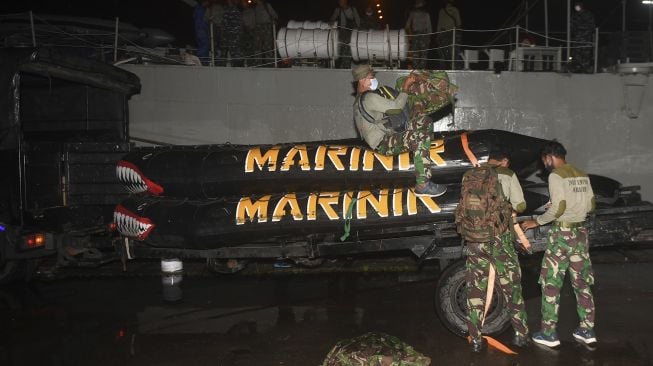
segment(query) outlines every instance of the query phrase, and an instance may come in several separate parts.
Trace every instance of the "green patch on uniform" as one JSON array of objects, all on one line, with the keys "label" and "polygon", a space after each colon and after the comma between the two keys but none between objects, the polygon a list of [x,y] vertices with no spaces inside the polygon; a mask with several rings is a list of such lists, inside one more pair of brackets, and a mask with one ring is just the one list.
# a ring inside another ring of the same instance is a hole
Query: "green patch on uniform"
[{"label": "green patch on uniform", "polygon": [[337,343],[328,354],[322,365],[323,366],[375,366],[379,365],[388,366],[427,366],[431,364],[431,359],[416,351],[409,345],[395,337],[382,333],[378,333],[370,332],[355,338],[343,340]]}]

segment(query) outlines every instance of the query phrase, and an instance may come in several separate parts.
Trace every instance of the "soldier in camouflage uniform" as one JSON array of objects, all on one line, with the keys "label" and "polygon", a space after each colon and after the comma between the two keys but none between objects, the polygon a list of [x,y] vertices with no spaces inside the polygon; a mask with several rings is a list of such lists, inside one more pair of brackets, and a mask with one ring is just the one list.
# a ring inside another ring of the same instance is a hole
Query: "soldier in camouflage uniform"
[{"label": "soldier in camouflage uniform", "polygon": [[571,18],[571,37],[574,43],[572,45],[572,71],[583,73],[591,73],[593,70],[592,58],[593,50],[593,40],[595,28],[595,22],[593,14],[584,8],[582,2],[576,1],[574,8],[574,12]]},{"label": "soldier in camouflage uniform", "polygon": [[[207,9],[205,13],[205,20],[208,21],[213,30],[212,34],[213,40],[213,49],[215,57],[220,57],[220,37],[222,33],[221,26],[222,28],[222,22],[224,15],[224,7],[221,1],[215,0],[211,0]],[[209,29],[209,36],[211,36],[211,33]]]},{"label": "soldier in camouflage uniform", "polygon": [[[430,182],[430,153],[432,122],[427,114],[439,109],[451,102],[456,88],[451,84],[444,73],[436,73],[437,78],[428,72],[413,73],[409,76],[400,78],[397,82],[397,89],[402,91],[393,99],[388,99],[375,93],[367,93],[376,90],[378,82],[370,65],[360,65],[352,70],[356,91],[356,98],[353,106],[355,123],[361,136],[371,148],[387,155],[395,155],[408,151],[412,152],[416,178],[415,194],[436,197],[446,193],[446,186]],[[398,132],[388,125],[387,113],[393,110],[403,110],[408,102],[411,108],[410,116],[405,130]]]},{"label": "soldier in camouflage uniform", "polygon": [[410,346],[395,337],[386,334],[378,333],[368,333],[361,336],[351,339],[340,341],[331,349],[323,363],[322,366],[376,366],[380,365],[389,366],[429,366],[431,362],[430,358],[423,355],[415,350]]},{"label": "soldier in camouflage uniform", "polygon": [[241,0],[243,10],[242,11],[242,27],[243,31],[241,35],[241,52],[244,57],[246,66],[255,66],[258,62],[258,55],[255,55],[254,40],[254,34],[256,25],[255,20],[255,7],[249,3],[249,0]]},{"label": "soldier in camouflage uniform", "polygon": [[238,0],[227,0],[222,19],[220,38],[220,52],[222,60],[225,61],[230,58],[232,66],[242,66],[241,40],[243,25],[242,13],[238,6]]},{"label": "soldier in camouflage uniform", "polygon": [[[443,69],[448,69],[451,65],[452,58],[455,60],[462,41],[462,33],[460,30],[462,27],[460,13],[455,6],[455,0],[447,0],[447,4],[439,11],[438,17],[436,38],[441,59],[440,60]],[[455,40],[453,39],[455,34]]]},{"label": "soldier in camouflage uniform", "polygon": [[360,18],[357,9],[349,4],[348,0],[338,0],[339,6],[335,9],[330,18],[330,22],[337,21],[338,29],[339,54],[338,65],[339,68],[349,68],[351,65],[351,56],[350,41],[352,30],[360,28]]},{"label": "soldier in camouflage uniform", "polygon": [[551,347],[560,345],[556,330],[560,293],[567,270],[569,270],[571,283],[577,302],[577,311],[580,321],[579,327],[573,332],[574,339],[589,345],[596,342],[594,331],[595,307],[590,286],[595,283],[588,248],[588,230],[585,224],[587,214],[595,209],[595,200],[588,175],[565,161],[566,150],[558,141],[551,141],[544,146],[542,156],[545,168],[551,172],[548,179],[551,204],[547,211],[535,220],[528,220],[522,223],[523,230],[553,222],[548,234],[548,245],[543,258],[539,282],[542,286],[542,314],[541,331],[533,334],[533,342]]},{"label": "soldier in camouflage uniform", "polygon": [[410,49],[412,53],[412,64],[414,69],[421,69],[426,68],[427,62],[427,55],[431,40],[432,27],[430,15],[424,8],[425,4],[425,0],[416,0],[414,7],[409,14],[405,27],[411,36],[410,39]]},{"label": "soldier in camouflage uniform", "polygon": [[264,0],[257,0],[255,8],[255,27],[253,37],[254,44],[253,45],[254,51],[257,59],[255,64],[269,64],[274,62],[275,50],[275,46],[273,28],[273,23],[276,23],[278,19],[278,15],[269,3]]},{"label": "soldier in camouflage uniform", "polygon": [[[485,300],[488,283],[488,276],[490,265],[494,265],[499,283],[499,292],[503,297],[507,306],[514,332],[512,344],[521,347],[528,345],[528,335],[527,316],[522,294],[521,279],[521,271],[514,245],[514,234],[509,230],[498,237],[498,240],[492,243],[467,243],[467,283],[468,329],[472,342],[472,350],[478,352],[484,347],[481,335],[481,324],[485,306]],[[515,173],[509,169],[509,154],[503,148],[496,148],[489,155],[488,165],[495,167],[504,197],[510,202],[513,211],[520,213],[527,209],[522,189]]]}]

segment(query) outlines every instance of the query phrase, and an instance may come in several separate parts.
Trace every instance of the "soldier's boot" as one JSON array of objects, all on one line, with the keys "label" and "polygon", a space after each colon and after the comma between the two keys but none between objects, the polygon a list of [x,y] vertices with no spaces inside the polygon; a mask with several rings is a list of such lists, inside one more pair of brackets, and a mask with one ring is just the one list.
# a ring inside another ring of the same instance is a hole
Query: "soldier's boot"
[{"label": "soldier's boot", "polygon": [[573,333],[573,337],[578,341],[582,342],[586,344],[592,344],[597,342],[597,340],[594,331],[591,329],[582,328],[578,327]]},{"label": "soldier's boot", "polygon": [[543,332],[537,332],[533,334],[532,339],[535,343],[547,346],[548,347],[556,347],[560,345],[560,342],[558,338],[557,333],[554,332],[550,334],[547,334]]},{"label": "soldier's boot", "polygon": [[475,353],[479,353],[486,349],[487,345],[487,343],[483,337],[477,337],[479,338],[474,338],[470,339],[470,345],[471,351]]},{"label": "soldier's boot", "polygon": [[414,191],[416,196],[424,196],[437,197],[441,196],[446,193],[447,189],[445,185],[433,183],[429,181],[428,182],[419,184],[416,185]]},{"label": "soldier's boot", "polygon": [[530,345],[530,339],[527,334],[523,334],[515,332],[514,336],[513,336],[511,344],[518,347],[522,348],[527,347]]}]

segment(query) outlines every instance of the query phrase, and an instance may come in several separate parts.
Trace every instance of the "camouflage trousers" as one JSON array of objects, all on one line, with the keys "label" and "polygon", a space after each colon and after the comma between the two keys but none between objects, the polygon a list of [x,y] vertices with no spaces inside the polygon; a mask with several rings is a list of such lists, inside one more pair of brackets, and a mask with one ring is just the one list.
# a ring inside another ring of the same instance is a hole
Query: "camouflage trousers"
[{"label": "camouflage trousers", "polygon": [[440,56],[440,62],[443,67],[442,68],[446,70],[451,68],[451,63],[452,57],[456,60],[458,56],[456,54],[460,48],[461,41],[461,32],[457,31],[455,35],[455,43],[454,45],[453,32],[452,30],[443,32],[437,34],[436,39],[438,44],[438,48]]},{"label": "camouflage trousers", "polygon": [[431,160],[429,158],[431,141],[432,121],[429,117],[423,116],[418,116],[410,120],[405,131],[386,135],[380,143],[378,147],[379,152],[385,155],[397,155],[410,150],[413,154],[413,159],[417,184],[424,183],[429,180],[431,176],[430,167]]},{"label": "camouflage trousers", "polygon": [[232,66],[242,64],[242,59],[241,46],[242,48],[240,29],[237,33],[231,31],[227,29],[223,29],[221,33],[220,42],[220,56],[222,60],[221,64],[226,64],[227,58],[231,59]]},{"label": "camouflage trousers", "polygon": [[594,329],[595,309],[592,293],[590,287],[594,282],[594,278],[588,248],[588,238],[587,229],[583,227],[570,229],[561,228],[554,224],[548,234],[548,245],[543,259],[539,281],[542,287],[542,330],[545,334],[549,335],[555,332],[558,319],[558,313],[560,298],[560,291],[568,268],[571,282],[576,297],[578,314],[581,328]]},{"label": "camouflage trousers", "polygon": [[428,50],[430,46],[430,35],[414,35],[411,40],[410,49],[412,53],[412,65],[413,69],[425,69],[427,64]]},{"label": "camouflage trousers", "polygon": [[527,319],[521,284],[521,272],[517,255],[513,246],[513,240],[512,233],[506,233],[493,243],[468,243],[468,251],[466,263],[467,273],[467,295],[468,317],[467,324],[470,337],[477,338],[481,336],[481,323],[484,311],[490,264],[494,265],[499,284],[498,289],[506,304],[511,318],[511,322],[515,332],[524,335],[528,334]]},{"label": "camouflage trousers", "polygon": [[351,68],[351,63],[352,59],[350,45],[350,40],[352,32],[350,29],[340,28],[338,34],[338,45],[339,49],[338,68],[342,68],[346,69]]},{"label": "camouflage trousers", "polygon": [[573,70],[571,71],[578,72],[589,73],[593,71],[593,50],[591,42],[583,43],[578,42],[572,52],[572,64]]},{"label": "camouflage trousers", "polygon": [[255,61],[254,65],[267,64],[274,62],[275,47],[272,23],[267,23],[265,24],[257,24],[253,35],[254,41],[254,45]]}]

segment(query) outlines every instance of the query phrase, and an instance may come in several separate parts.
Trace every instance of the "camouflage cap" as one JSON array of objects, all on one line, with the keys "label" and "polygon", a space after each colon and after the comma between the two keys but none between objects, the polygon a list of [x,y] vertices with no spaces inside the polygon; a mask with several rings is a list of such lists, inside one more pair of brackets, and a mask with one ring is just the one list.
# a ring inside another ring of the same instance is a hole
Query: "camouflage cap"
[{"label": "camouflage cap", "polygon": [[368,74],[373,73],[374,73],[374,71],[370,65],[366,64],[361,64],[363,65],[359,65],[352,69],[352,73],[354,81],[357,81],[365,78]]}]

